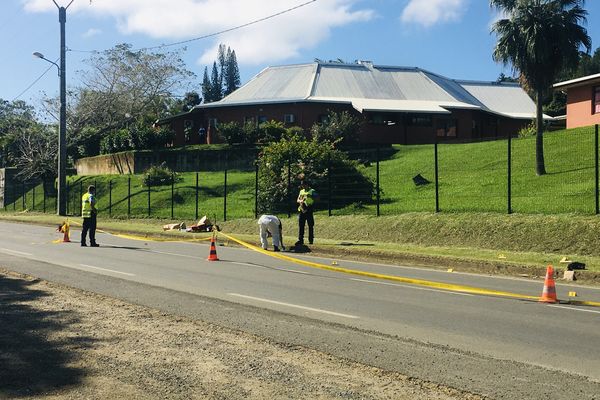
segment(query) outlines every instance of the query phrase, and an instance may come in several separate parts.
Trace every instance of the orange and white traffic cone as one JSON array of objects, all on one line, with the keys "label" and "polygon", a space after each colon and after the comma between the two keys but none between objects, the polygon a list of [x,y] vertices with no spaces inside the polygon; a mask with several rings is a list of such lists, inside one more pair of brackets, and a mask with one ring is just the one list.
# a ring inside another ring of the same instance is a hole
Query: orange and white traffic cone
[{"label": "orange and white traffic cone", "polygon": [[539,302],[548,303],[558,303],[556,292],[555,282],[553,277],[554,271],[552,265],[548,265],[544,285],[542,295]]},{"label": "orange and white traffic cone", "polygon": [[207,260],[210,261],[219,261],[217,254],[215,242],[216,239],[214,234],[211,239],[209,256],[208,256]]}]

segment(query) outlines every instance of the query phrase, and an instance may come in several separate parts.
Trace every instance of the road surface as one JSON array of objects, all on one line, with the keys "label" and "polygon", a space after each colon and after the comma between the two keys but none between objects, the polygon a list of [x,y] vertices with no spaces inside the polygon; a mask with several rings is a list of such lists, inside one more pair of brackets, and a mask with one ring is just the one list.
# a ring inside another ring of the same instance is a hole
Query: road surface
[{"label": "road surface", "polygon": [[[208,246],[189,243],[137,241],[106,234],[97,234],[101,248],[82,248],[76,243],[52,243],[58,236],[52,228],[0,222],[0,265],[9,269],[179,314],[192,316],[287,343],[304,345],[339,356],[430,381],[496,398],[597,398],[600,386],[600,308],[565,305],[550,305],[529,301],[459,293],[322,270],[284,261],[242,248],[217,246],[219,262],[207,262]],[[481,276],[407,267],[359,263],[337,260],[340,267],[389,275],[429,280],[539,296],[542,290],[541,281]],[[566,298],[569,291],[576,291],[582,300],[600,301],[600,290],[558,283],[559,298]],[[307,257],[311,261],[331,265],[332,260]],[[76,240],[80,234],[74,231],[72,237]]]}]

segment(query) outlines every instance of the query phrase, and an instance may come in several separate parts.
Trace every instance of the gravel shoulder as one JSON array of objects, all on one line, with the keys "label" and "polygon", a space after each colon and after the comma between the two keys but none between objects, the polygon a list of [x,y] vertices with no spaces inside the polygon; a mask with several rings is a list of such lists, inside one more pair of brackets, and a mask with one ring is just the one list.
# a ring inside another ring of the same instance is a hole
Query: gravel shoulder
[{"label": "gravel shoulder", "polygon": [[104,399],[111,398],[162,399],[305,399],[477,399],[481,397],[335,357],[300,346],[288,346],[252,335],[190,318],[178,316],[112,298],[0,269],[0,394],[0,398],[39,399]]}]

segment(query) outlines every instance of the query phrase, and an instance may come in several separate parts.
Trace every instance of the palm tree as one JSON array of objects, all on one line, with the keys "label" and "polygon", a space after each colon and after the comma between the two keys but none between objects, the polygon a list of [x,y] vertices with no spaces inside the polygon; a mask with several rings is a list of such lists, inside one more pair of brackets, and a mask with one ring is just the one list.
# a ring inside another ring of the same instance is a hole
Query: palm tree
[{"label": "palm tree", "polygon": [[519,73],[522,80],[536,95],[536,122],[537,126],[536,147],[536,174],[542,175],[546,174],[543,149],[543,117],[542,104],[544,96],[562,70],[578,64],[580,47],[585,47],[588,53],[591,51],[591,40],[582,24],[586,23],[587,11],[583,8],[586,0],[490,0],[490,5],[507,17],[495,23],[492,28],[498,39],[493,55],[494,60],[505,65],[511,65],[514,71]]}]

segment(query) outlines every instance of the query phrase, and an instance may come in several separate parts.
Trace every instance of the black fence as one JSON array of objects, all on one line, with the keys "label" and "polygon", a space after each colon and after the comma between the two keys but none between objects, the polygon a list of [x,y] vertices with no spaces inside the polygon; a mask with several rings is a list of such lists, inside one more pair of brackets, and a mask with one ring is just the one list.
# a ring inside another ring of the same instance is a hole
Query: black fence
[{"label": "black fence", "polygon": [[[535,176],[535,137],[513,138],[481,142],[464,142],[446,139],[430,145],[394,146],[375,146],[343,150],[354,165],[353,169],[337,169],[330,164],[314,186],[320,197],[316,213],[328,215],[360,214],[371,215],[394,215],[409,212],[430,212],[563,213],[600,214],[599,191],[598,126],[588,128],[548,133],[544,135],[546,175]],[[280,197],[265,207],[260,194],[268,193],[261,180],[264,167],[257,149],[246,149],[255,162],[246,167],[229,169],[227,153],[222,158],[222,168],[177,175],[179,179],[169,185],[145,187],[141,175],[69,176],[67,190],[67,214],[80,215],[81,196],[90,184],[96,186],[99,207],[101,214],[119,218],[146,217],[181,220],[207,215],[216,219],[252,218],[261,213],[295,214],[299,179],[292,158],[280,173]],[[16,182],[5,189],[5,209],[15,211],[29,210],[55,213],[56,207],[56,182]]]}]

